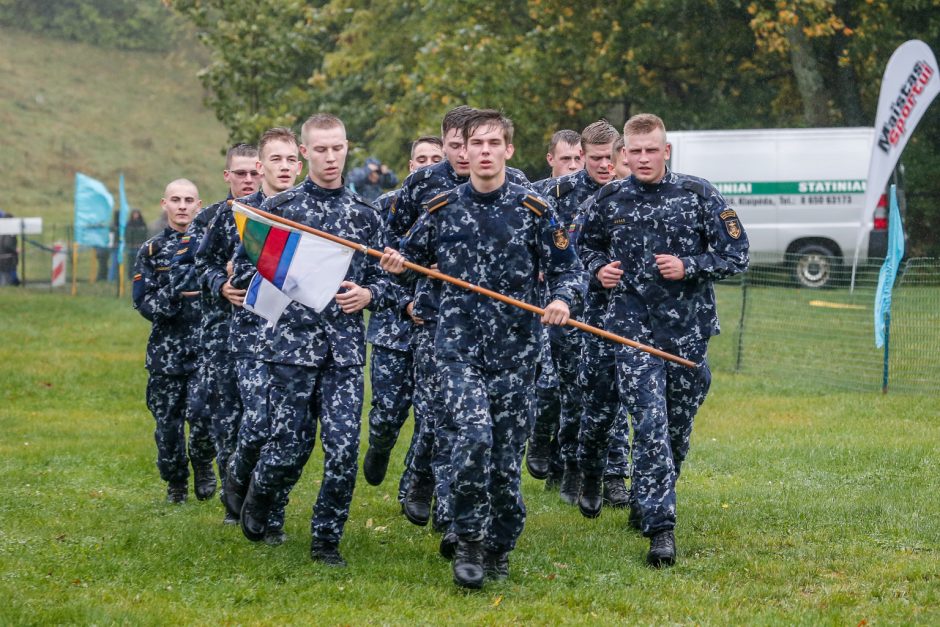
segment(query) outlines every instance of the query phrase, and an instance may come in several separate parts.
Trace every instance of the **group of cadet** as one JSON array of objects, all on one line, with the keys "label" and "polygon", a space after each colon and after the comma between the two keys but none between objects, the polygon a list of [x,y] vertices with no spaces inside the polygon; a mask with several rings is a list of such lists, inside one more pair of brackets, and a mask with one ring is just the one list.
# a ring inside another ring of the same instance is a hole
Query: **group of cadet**
[{"label": "group of cadet", "polygon": [[[669,171],[665,126],[654,114],[633,116],[621,134],[603,119],[578,132],[555,132],[547,157],[553,176],[534,183],[506,164],[514,152],[512,122],[499,111],[459,106],[444,115],[440,137],[420,137],[412,146],[409,175],[399,188],[369,202],[343,184],[348,142],[342,120],[325,112],[313,115],[302,125],[300,143],[289,128],[271,128],[255,147],[241,144],[229,149],[224,172],[230,198],[201,210],[197,187],[185,178],[168,183],[162,201],[169,227],[140,248],[134,273],[134,305],[153,325],[147,352],[147,403],[156,421],[157,464],[171,503],[187,499],[191,462],[196,498],[209,500],[218,489],[211,459],[217,460],[226,524],[238,524],[248,540],[283,544],[285,507],[315,444],[319,424],[324,473],[311,518],[311,559],[333,566],[345,565],[339,546],[351,504],[358,468],[367,340],[372,346],[370,367],[372,398],[362,475],[371,486],[383,483],[400,430],[413,409],[414,427],[397,493],[406,519],[441,533],[440,554],[451,561],[456,585],[472,589],[509,576],[509,557],[523,529],[526,513],[520,487],[524,452],[528,471],[589,518],[600,516],[602,505],[630,508],[629,523],[651,540],[647,563],[663,567],[675,563],[676,479],[688,450],[693,418],[710,385],[706,343],[719,329],[712,282],[747,269],[747,237],[736,215],[707,181]],[[255,269],[241,244],[229,200],[233,200],[384,252],[379,263],[358,251],[333,302],[320,312],[292,301],[274,326],[242,306]],[[695,362],[692,369],[566,326],[571,317]],[[406,268],[406,260],[541,308],[542,316]],[[296,185],[304,158],[309,174]]]}]

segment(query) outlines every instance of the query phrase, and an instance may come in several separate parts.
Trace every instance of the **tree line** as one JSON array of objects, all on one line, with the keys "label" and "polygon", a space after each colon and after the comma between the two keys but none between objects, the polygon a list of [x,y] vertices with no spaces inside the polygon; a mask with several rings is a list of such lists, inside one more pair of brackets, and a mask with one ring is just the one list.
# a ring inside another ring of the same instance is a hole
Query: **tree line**
[{"label": "tree line", "polygon": [[[374,0],[61,0],[0,0],[0,24],[8,24],[16,15],[22,24],[46,25],[90,37],[88,24],[114,24],[101,32],[145,33],[178,29],[167,8],[193,26],[212,58],[199,75],[208,92],[207,101],[234,141],[252,141],[273,125],[296,126],[313,111],[326,110],[340,114],[357,144],[354,161],[372,154],[404,171],[409,142],[420,134],[437,132],[442,114],[457,103],[503,108],[517,124],[515,165],[534,178],[545,176],[544,148],[552,132],[560,128],[580,129],[603,116],[619,127],[633,112],[657,111],[672,130],[873,125],[883,68],[894,49],[908,39],[919,38],[940,50],[940,0],[638,0],[609,2],[557,0],[402,0],[394,3]],[[923,119],[904,155],[911,253],[940,255],[940,202],[940,106],[934,105]]]}]

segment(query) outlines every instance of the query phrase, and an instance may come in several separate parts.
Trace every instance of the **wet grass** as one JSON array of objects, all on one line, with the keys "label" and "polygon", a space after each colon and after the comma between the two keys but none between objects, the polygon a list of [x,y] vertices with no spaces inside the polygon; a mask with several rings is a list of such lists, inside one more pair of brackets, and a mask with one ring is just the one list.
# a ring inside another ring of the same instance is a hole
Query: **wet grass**
[{"label": "wet grass", "polygon": [[0,289],[0,597],[0,623],[477,624],[633,623],[764,624],[936,624],[940,619],[940,461],[940,417],[935,399],[917,395],[827,392],[788,384],[785,370],[772,377],[717,371],[712,392],[697,419],[692,451],[679,485],[679,564],[669,571],[652,571],[642,563],[648,542],[628,530],[625,512],[609,510],[592,522],[524,476],[528,522],[511,562],[511,578],[475,594],[463,594],[452,585],[449,565],[436,555],[438,535],[407,523],[394,500],[406,432],[393,457],[389,479],[377,489],[359,480],[342,548],[350,568],[335,571],[309,561],[309,514],[319,483],[322,456],[317,448],[287,508],[288,543],[275,548],[247,543],[236,528],[222,526],[219,501],[168,506],[153,461],[152,419],[144,406],[146,322],[124,301]]}]

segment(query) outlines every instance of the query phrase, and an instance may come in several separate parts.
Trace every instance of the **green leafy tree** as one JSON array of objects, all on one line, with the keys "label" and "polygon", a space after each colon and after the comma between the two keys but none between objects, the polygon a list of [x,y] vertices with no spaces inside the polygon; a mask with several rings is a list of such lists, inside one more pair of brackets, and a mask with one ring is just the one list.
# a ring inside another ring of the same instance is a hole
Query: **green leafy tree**
[{"label": "green leafy tree", "polygon": [[189,18],[197,28],[199,38],[211,52],[211,62],[199,74],[209,94],[207,100],[221,122],[229,128],[231,141],[256,142],[262,131],[274,126],[297,126],[310,113],[319,109],[321,94],[309,84],[310,77],[321,64],[325,53],[333,44],[336,36],[314,19],[316,7],[300,0],[168,0],[168,4]]}]

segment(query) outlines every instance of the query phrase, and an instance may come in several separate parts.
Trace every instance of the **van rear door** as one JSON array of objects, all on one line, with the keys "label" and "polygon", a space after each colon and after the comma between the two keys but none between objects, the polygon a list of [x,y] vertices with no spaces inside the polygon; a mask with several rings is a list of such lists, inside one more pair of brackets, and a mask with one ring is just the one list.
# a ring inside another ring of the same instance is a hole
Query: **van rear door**
[{"label": "van rear door", "polygon": [[771,253],[779,251],[779,206],[764,188],[766,182],[775,180],[778,164],[778,148],[766,131],[702,131],[702,132],[670,132],[667,137],[672,145],[671,167],[674,171],[704,178],[713,183],[738,214],[746,230],[751,252]]}]

